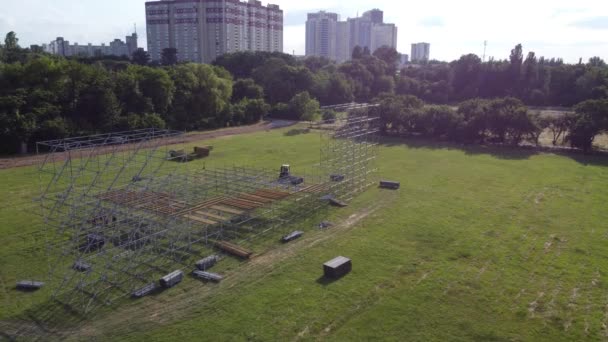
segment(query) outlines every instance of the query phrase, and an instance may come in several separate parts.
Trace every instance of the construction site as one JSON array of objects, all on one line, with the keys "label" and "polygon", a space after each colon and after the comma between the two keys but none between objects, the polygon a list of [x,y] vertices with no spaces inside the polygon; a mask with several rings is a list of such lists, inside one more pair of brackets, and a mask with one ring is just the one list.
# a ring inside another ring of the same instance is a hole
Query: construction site
[{"label": "construction site", "polygon": [[170,150],[165,142],[184,134],[178,131],[150,129],[41,142],[37,146],[40,153],[45,153],[45,160],[39,168],[40,173],[50,175],[51,182],[41,184],[40,202],[45,226],[48,279],[29,279],[22,282],[23,287],[52,287],[52,299],[73,311],[86,314],[101,306],[113,305],[125,298],[137,299],[176,285],[188,274],[205,281],[220,282],[222,275],[210,272],[213,266],[228,258],[246,260],[254,256],[255,242],[264,239],[291,241],[303,233],[293,229],[294,224],[330,205],[345,206],[357,195],[376,183],[374,161],[377,155],[377,119],[358,109],[369,106],[348,104],[331,108],[349,113],[346,117],[313,124],[310,130],[320,135],[319,163],[312,166],[290,165],[287,159],[283,165],[270,165],[266,168],[231,165],[222,167],[190,166],[189,159],[208,157],[213,147],[198,147],[192,153]]}]

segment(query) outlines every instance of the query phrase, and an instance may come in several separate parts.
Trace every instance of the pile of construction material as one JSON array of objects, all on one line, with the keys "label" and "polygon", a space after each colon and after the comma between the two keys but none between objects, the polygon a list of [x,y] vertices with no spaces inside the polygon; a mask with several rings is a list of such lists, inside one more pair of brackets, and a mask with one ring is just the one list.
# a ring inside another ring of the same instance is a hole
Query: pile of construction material
[{"label": "pile of construction material", "polygon": [[206,146],[202,147],[194,147],[193,153],[186,153],[185,150],[173,150],[169,151],[169,155],[167,159],[170,160],[182,162],[188,162],[197,159],[208,157],[213,148],[212,146]]}]

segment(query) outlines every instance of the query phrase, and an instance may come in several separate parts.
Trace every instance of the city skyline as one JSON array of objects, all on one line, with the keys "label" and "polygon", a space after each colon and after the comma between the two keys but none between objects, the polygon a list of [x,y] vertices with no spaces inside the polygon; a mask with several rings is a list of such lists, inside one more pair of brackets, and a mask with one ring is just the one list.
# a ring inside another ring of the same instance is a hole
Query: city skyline
[{"label": "city skyline", "polygon": [[[581,56],[585,60],[593,56],[608,59],[608,3],[588,0],[583,0],[574,4],[563,0],[530,2],[513,0],[508,7],[498,8],[491,4],[454,3],[442,0],[432,3],[403,4],[380,0],[372,3],[356,0],[347,3],[332,0],[299,2],[277,0],[265,2],[279,5],[285,14],[284,52],[305,55],[305,31],[306,13],[324,10],[341,14],[341,20],[356,16],[371,8],[379,8],[385,12],[385,21],[394,23],[399,27],[398,44],[401,53],[409,53],[409,44],[422,41],[433,44],[432,59],[453,60],[467,53],[483,54],[483,41],[488,40],[487,56],[502,59],[508,58],[509,52],[516,44],[521,43],[526,51],[535,51],[537,56],[561,58],[570,63],[576,63]],[[6,3],[0,16],[0,32],[5,33],[12,30],[17,33],[22,46],[46,43],[61,35],[72,42],[97,44],[115,37],[122,37],[132,32],[134,22],[140,37],[140,46],[147,46],[145,31],[145,1],[135,0],[122,1],[108,0],[104,2],[61,0],[51,2],[38,0],[25,0]]]}]

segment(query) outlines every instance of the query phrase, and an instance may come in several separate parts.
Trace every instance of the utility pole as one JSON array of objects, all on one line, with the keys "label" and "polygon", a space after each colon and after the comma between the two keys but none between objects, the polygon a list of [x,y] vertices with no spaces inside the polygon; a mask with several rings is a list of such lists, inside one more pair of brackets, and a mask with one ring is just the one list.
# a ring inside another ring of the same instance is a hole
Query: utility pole
[{"label": "utility pole", "polygon": [[487,40],[485,40],[484,43],[484,50],[483,55],[482,62],[485,62],[486,57],[487,45]]}]

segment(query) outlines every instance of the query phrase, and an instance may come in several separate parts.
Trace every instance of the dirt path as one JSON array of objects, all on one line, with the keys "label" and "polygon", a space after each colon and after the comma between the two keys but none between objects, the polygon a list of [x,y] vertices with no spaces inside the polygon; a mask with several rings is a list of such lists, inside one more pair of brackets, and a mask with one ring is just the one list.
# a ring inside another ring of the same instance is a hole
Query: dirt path
[{"label": "dirt path", "polygon": [[[165,146],[181,144],[227,136],[237,135],[287,127],[297,124],[297,121],[277,120],[273,121],[266,121],[255,125],[235,127],[197,133],[189,134],[173,138],[168,138],[161,141],[161,146]],[[40,164],[45,160],[47,154],[40,154],[36,155],[32,155],[4,158],[0,158],[0,170],[13,168],[30,166]],[[105,148],[100,148],[95,151],[94,155],[100,155],[109,153],[113,151],[120,151],[132,149],[134,145],[123,145],[119,146],[109,146]],[[68,154],[58,153],[55,160],[62,160],[66,158]],[[72,157],[79,157],[76,155],[72,154]],[[88,156],[91,151],[87,151]]]}]

